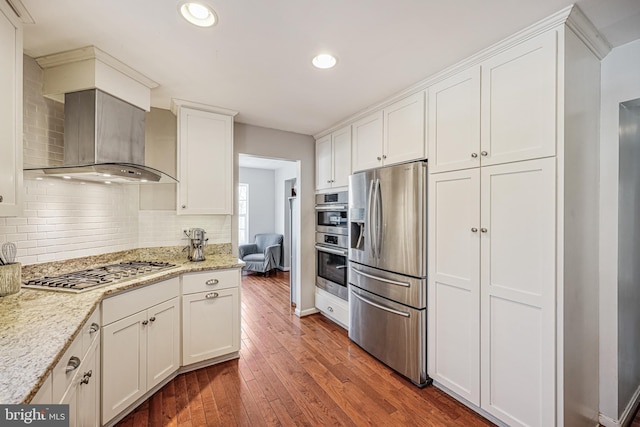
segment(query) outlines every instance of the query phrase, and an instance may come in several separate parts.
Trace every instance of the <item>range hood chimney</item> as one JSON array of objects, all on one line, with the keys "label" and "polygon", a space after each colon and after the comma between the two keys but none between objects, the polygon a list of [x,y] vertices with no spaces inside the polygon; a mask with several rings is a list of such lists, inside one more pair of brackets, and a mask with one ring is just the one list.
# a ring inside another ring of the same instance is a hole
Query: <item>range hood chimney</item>
[{"label": "range hood chimney", "polygon": [[177,182],[173,177],[145,165],[145,111],[150,108],[150,86],[154,83],[115,59],[94,47],[88,47],[69,52],[65,52],[36,59],[45,71],[44,95],[57,100],[64,100],[64,161],[62,166],[29,168],[25,171],[40,171],[49,176],[57,176],[69,179],[77,179],[113,183]]}]

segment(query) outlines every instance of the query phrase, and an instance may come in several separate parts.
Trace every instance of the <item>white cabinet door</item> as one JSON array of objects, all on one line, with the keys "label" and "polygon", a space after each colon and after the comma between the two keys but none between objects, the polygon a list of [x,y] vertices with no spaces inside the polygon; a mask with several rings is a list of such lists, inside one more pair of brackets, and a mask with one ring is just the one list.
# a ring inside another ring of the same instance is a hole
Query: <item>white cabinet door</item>
[{"label": "white cabinet door", "polygon": [[393,104],[383,110],[384,118],[383,164],[386,165],[426,158],[425,139],[425,109],[424,92],[419,92]]},{"label": "white cabinet door", "polygon": [[431,175],[429,185],[429,234],[428,341],[428,373],[433,379],[474,404],[480,405],[480,212],[480,168]]},{"label": "white cabinet door", "polygon": [[147,392],[147,346],[146,331],[147,327],[143,322],[147,321],[147,311],[142,311],[103,327],[103,354],[102,409],[103,415],[101,421],[105,424]]},{"label": "white cabinet door", "polygon": [[489,165],[552,156],[556,154],[557,88],[557,64],[556,53],[557,35],[556,31],[549,31],[489,59],[482,64],[482,100],[481,143],[482,165]]},{"label": "white cabinet door", "polygon": [[352,124],[352,171],[355,172],[375,168],[382,165],[383,131],[383,112],[379,111],[361,119]]},{"label": "white cabinet door", "polygon": [[180,366],[180,298],[177,297],[173,299],[150,308],[147,313],[147,389],[151,389],[174,372],[178,370]]},{"label": "white cabinet door", "polygon": [[98,340],[95,346],[92,347],[85,357],[82,364],[82,369],[79,373],[79,377],[77,397],[77,425],[83,427],[91,427],[100,425],[100,347]]},{"label": "white cabinet door", "polygon": [[332,135],[327,135],[316,141],[316,189],[319,190],[331,188],[333,177],[333,160],[332,139]]},{"label": "white cabinet door", "polygon": [[240,319],[239,288],[231,288],[215,291],[198,293],[183,296],[183,366],[239,351],[240,347]]},{"label": "white cabinet door", "polygon": [[428,131],[429,169],[431,173],[463,169],[480,166],[480,67],[476,66],[456,74],[434,85],[429,88]]},{"label": "white cabinet door", "polygon": [[179,107],[178,114],[178,178],[180,182],[178,186],[178,214],[232,214],[233,184],[233,120],[231,116],[193,109],[185,107]]},{"label": "white cabinet door", "polygon": [[20,215],[22,208],[21,204],[22,180],[22,108],[23,70],[22,25],[6,2],[0,2],[0,95],[0,158],[0,216],[15,216]]},{"label": "white cabinet door", "polygon": [[332,141],[332,162],[333,168],[332,187],[348,187],[348,178],[351,173],[351,126],[347,126],[337,131],[332,133],[331,137]]},{"label": "white cabinet door", "polygon": [[76,377],[65,393],[62,399],[59,403],[62,404],[69,405],[69,418],[68,423],[69,427],[73,427],[80,426],[78,418],[78,396],[80,375],[76,375]]},{"label": "white cabinet door", "polygon": [[556,397],[555,342],[556,246],[555,157],[481,168],[481,344],[482,408],[511,426],[554,426]]}]

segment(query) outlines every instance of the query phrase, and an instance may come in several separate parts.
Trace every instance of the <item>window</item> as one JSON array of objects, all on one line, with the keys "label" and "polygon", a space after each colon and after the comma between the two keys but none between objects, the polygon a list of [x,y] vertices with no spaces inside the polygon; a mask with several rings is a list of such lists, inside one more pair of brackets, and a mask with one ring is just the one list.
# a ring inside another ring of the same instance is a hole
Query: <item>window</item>
[{"label": "window", "polygon": [[249,203],[248,195],[249,191],[249,185],[245,183],[239,183],[238,194],[238,244],[245,244],[249,243],[248,205]]}]

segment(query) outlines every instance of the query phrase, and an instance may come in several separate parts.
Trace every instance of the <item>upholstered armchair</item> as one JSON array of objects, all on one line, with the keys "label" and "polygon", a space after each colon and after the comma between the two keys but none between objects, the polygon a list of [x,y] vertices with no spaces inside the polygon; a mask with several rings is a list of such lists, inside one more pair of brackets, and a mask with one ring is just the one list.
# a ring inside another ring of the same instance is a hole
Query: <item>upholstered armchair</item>
[{"label": "upholstered armchair", "polygon": [[268,276],[272,269],[276,269],[280,264],[282,253],[283,236],[279,234],[262,233],[255,236],[255,242],[251,244],[239,245],[239,258],[246,263],[242,270],[260,272]]}]

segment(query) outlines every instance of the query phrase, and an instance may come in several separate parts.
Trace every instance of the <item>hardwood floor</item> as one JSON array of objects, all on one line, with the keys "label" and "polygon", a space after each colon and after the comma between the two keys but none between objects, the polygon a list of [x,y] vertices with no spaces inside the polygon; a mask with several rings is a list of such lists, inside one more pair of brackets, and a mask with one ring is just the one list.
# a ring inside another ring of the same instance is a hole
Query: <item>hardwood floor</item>
[{"label": "hardwood floor", "polygon": [[118,426],[290,426],[294,425],[315,426],[333,425],[344,426],[483,426],[492,424],[433,386],[421,390],[373,358],[348,339],[346,331],[319,314],[298,319],[289,305],[288,274],[280,272],[268,278],[251,275],[242,277],[242,348],[238,359],[178,376],[120,422]]}]

